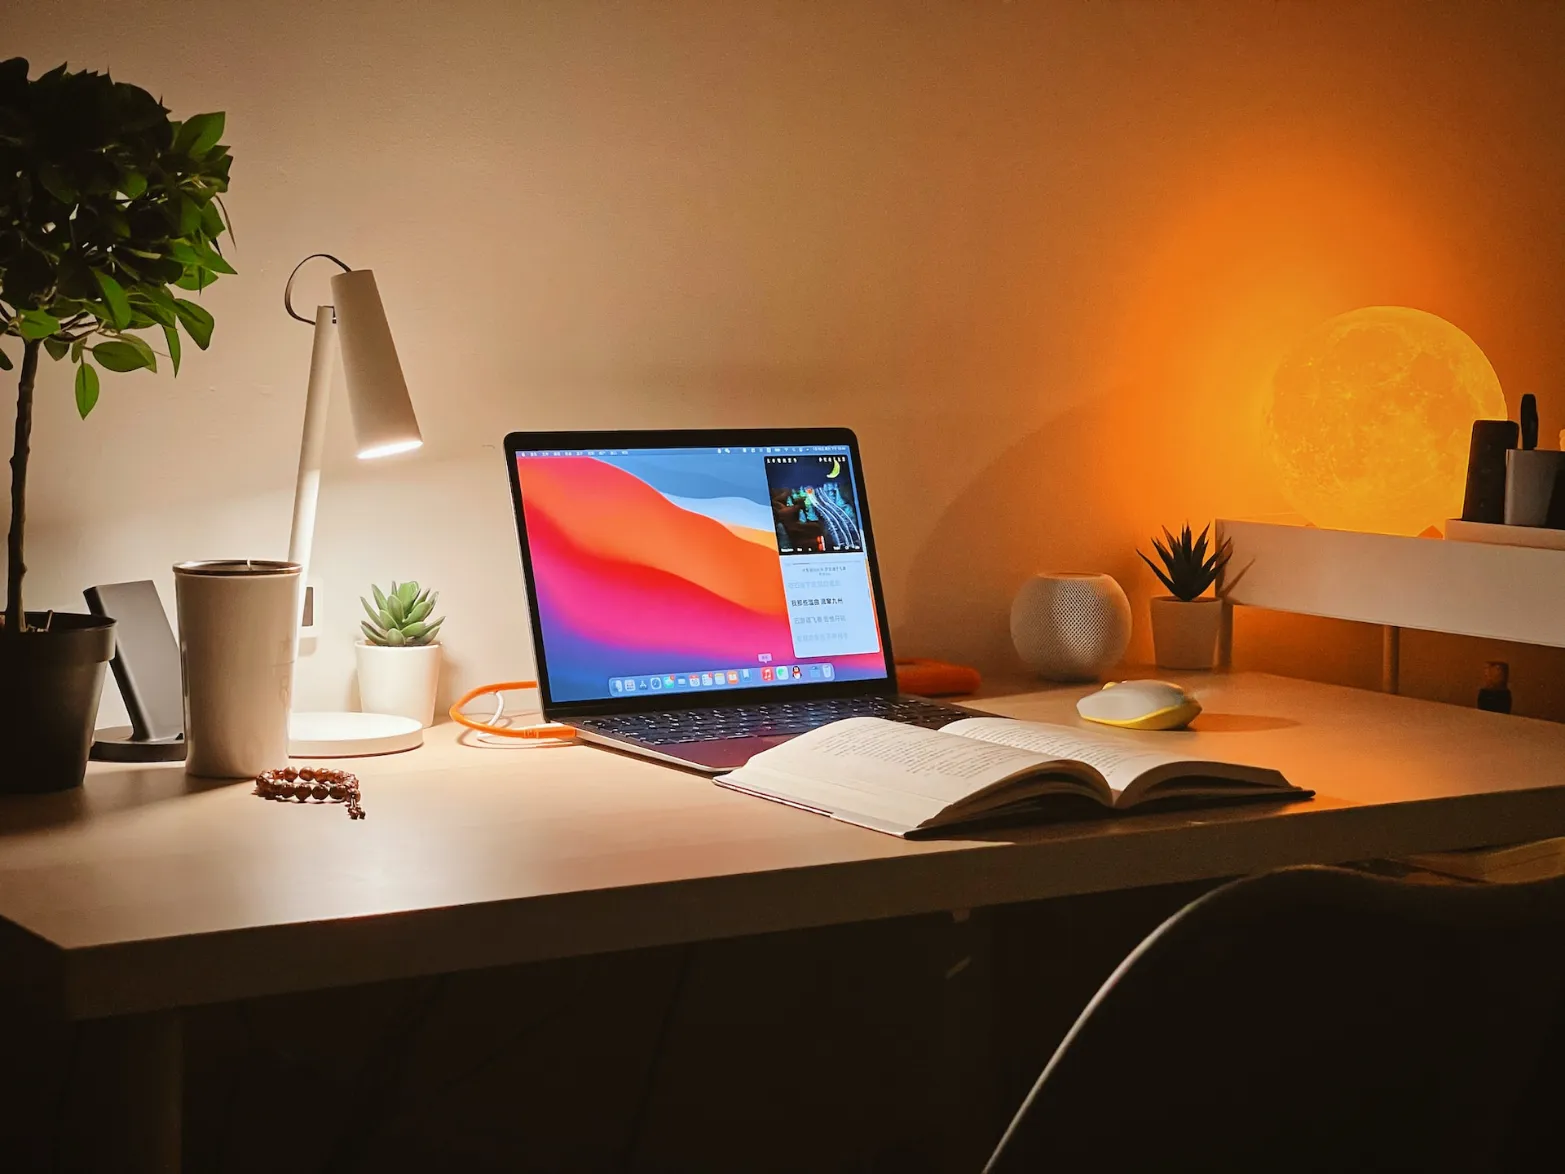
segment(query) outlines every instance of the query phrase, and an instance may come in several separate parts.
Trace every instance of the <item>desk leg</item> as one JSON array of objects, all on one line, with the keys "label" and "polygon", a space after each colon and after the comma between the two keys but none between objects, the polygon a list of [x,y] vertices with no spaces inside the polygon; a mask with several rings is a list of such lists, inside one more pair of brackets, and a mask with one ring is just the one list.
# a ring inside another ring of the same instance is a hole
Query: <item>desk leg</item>
[{"label": "desk leg", "polygon": [[993,1042],[992,910],[962,910],[951,913],[954,922],[943,996],[941,1096],[944,1119],[941,1169],[966,1174],[982,1168],[1000,1135],[995,1103],[997,1083]]},{"label": "desk leg", "polygon": [[1382,625],[1383,640],[1382,675],[1381,688],[1384,693],[1398,694],[1400,686],[1400,658],[1401,628],[1391,625]]},{"label": "desk leg", "polygon": [[62,1168],[69,1170],[112,1170],[129,1174],[179,1174],[182,1159],[183,1035],[180,1011],[168,1011],[81,1022],[75,1078],[67,1092],[61,1141]]}]

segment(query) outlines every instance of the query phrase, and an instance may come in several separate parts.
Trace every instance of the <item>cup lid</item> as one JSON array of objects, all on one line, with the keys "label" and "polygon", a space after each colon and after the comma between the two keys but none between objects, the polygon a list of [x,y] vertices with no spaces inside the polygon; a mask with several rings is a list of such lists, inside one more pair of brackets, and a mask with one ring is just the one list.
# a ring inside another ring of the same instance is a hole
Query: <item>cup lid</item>
[{"label": "cup lid", "polygon": [[182,562],[174,565],[173,570],[178,575],[237,576],[282,576],[299,574],[302,569],[300,563],[280,560],[244,559],[202,560]]}]

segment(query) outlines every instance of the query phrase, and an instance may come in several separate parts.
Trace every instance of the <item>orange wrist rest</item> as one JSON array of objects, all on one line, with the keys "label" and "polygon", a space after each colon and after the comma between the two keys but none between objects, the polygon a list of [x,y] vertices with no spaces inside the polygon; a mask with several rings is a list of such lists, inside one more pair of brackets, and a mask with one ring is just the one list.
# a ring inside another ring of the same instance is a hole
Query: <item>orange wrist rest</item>
[{"label": "orange wrist rest", "polygon": [[946,696],[975,692],[981,684],[981,677],[977,670],[936,660],[921,658],[898,659],[894,662],[899,691],[924,696]]}]

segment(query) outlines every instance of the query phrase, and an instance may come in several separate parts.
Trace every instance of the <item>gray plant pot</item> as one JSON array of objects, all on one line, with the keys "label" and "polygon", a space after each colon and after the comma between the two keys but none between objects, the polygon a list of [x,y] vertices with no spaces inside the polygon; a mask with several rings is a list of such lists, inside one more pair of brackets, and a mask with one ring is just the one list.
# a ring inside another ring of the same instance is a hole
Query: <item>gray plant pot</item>
[{"label": "gray plant pot", "polygon": [[[0,768],[0,795],[60,791],[82,783],[92,739],[104,677],[114,649],[114,619],[73,613],[52,613],[47,631],[35,630],[12,635],[0,629],[0,749],[7,761]],[[47,613],[29,613],[28,624],[43,626]]]}]

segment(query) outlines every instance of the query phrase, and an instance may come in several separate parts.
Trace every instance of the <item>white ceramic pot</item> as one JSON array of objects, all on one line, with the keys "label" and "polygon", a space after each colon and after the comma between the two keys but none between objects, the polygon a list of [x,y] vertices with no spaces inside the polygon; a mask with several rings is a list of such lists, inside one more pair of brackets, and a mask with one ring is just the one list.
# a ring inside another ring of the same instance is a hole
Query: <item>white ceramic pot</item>
[{"label": "white ceramic pot", "polygon": [[1131,609],[1127,598],[1117,581],[1107,574],[1046,573],[1033,576],[1019,589],[1011,608],[1010,631],[1019,657],[1042,676],[1058,681],[1093,681],[1115,665],[1123,655],[1131,634]]},{"label": "white ceramic pot", "polygon": [[1170,597],[1158,597],[1151,600],[1151,614],[1156,663],[1160,668],[1195,670],[1210,670],[1213,666],[1224,604],[1221,599],[1211,597],[1185,601]]},{"label": "white ceramic pot", "polygon": [[419,646],[385,647],[358,642],[356,650],[361,710],[366,713],[401,715],[416,720],[426,728],[433,724],[441,658],[440,643]]}]

